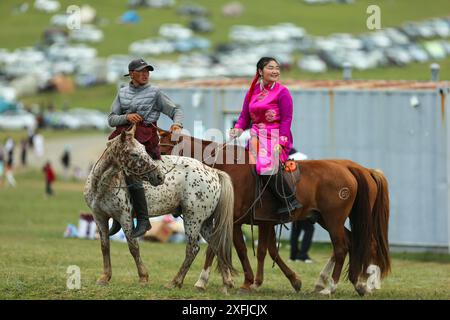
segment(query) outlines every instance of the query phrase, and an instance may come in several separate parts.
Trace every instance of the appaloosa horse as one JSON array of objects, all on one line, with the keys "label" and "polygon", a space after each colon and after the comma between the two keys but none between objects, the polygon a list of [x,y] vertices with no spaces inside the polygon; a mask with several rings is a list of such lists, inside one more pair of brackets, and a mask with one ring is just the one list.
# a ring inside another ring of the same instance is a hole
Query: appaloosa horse
[{"label": "appaloosa horse", "polygon": [[223,278],[224,291],[233,286],[231,275],[234,271],[231,262],[234,194],[230,177],[225,173],[206,166],[193,158],[170,156],[163,156],[161,161],[155,161],[146,152],[144,146],[134,139],[135,125],[129,132],[123,131],[121,135],[108,142],[108,147],[91,171],[87,179],[84,192],[85,200],[92,211],[100,233],[104,267],[104,272],[98,280],[98,284],[107,284],[112,275],[108,229],[108,221],[111,217],[120,223],[125,233],[131,253],[136,263],[141,282],[148,282],[148,273],[140,257],[138,242],[129,236],[132,229],[131,202],[125,184],[124,174],[137,177],[143,180],[150,216],[156,216],[171,213],[180,210],[184,217],[184,223],[187,240],[185,259],[178,273],[168,287],[181,287],[186,274],[199,250],[198,242],[201,234],[218,257],[218,266]]},{"label": "appaloosa horse", "polygon": [[[357,292],[362,295],[378,287],[380,278],[386,276],[390,269],[390,261],[388,243],[389,199],[386,179],[381,172],[363,167],[357,163],[347,160],[310,160],[296,162],[301,168],[301,179],[296,185],[296,197],[304,206],[292,213],[291,221],[304,219],[313,215],[318,216],[318,223],[329,232],[333,247],[333,254],[322,271],[316,284],[316,291],[324,294],[335,293],[346,255],[350,252],[348,275]],[[297,292],[301,287],[301,280],[284,262],[278,253],[274,226],[278,223],[258,220],[253,217],[251,208],[255,203],[255,195],[256,181],[253,175],[248,153],[244,148],[233,145],[222,145],[184,135],[172,136],[169,132],[159,129],[162,153],[194,156],[205,163],[228,173],[232,177],[235,193],[233,241],[244,271],[244,282],[240,289],[248,290],[262,286],[264,261],[267,250]],[[257,255],[258,262],[256,280],[249,262],[241,227],[243,223],[259,225],[259,237]],[[269,191],[262,193],[261,205],[256,201],[256,216],[262,216],[276,211],[278,203]],[[205,289],[214,255],[213,251],[208,250],[203,270],[195,286],[201,289]],[[348,216],[350,218],[351,232],[343,226]]]}]

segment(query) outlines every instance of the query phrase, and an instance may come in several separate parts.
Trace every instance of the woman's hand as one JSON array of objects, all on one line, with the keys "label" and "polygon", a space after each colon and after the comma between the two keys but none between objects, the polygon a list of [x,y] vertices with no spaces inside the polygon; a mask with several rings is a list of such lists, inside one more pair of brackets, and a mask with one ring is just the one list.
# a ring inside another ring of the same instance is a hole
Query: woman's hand
[{"label": "woman's hand", "polygon": [[143,119],[139,114],[135,113],[130,113],[132,114],[127,114],[127,117],[126,117],[128,121],[134,124],[141,122]]},{"label": "woman's hand", "polygon": [[279,154],[281,154],[283,150],[283,147],[279,144],[278,144],[274,146],[274,151],[278,153]]},{"label": "woman's hand", "polygon": [[229,137],[232,139],[234,139],[238,137],[243,133],[243,129],[237,128],[232,128],[229,133]]}]

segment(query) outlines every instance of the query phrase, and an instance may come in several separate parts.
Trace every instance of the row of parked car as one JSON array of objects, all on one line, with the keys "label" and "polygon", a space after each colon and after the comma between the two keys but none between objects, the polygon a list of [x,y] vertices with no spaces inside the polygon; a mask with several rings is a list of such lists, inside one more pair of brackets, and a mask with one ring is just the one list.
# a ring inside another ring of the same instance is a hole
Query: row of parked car
[{"label": "row of parked car", "polygon": [[110,128],[107,121],[107,114],[91,109],[81,109],[83,108],[71,109],[66,111],[50,112],[46,112],[36,115],[31,112],[26,110],[19,104],[10,103],[9,107],[0,110],[0,129],[10,130],[33,129],[37,128],[38,126],[43,127],[57,129],[70,129],[74,130],[83,129],[93,129],[105,131]]}]

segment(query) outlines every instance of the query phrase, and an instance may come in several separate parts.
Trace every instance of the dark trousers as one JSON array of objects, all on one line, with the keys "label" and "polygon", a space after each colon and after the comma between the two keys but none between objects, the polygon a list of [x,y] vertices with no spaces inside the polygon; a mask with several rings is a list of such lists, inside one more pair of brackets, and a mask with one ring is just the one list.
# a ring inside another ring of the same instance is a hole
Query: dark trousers
[{"label": "dark trousers", "polygon": [[46,194],[50,196],[53,195],[52,182],[49,182],[47,179],[46,182]]},{"label": "dark trousers", "polygon": [[[310,221],[306,220],[296,221],[292,222],[292,227],[290,239],[291,250],[290,253],[290,257],[293,261],[297,258],[306,258],[309,250],[311,246],[314,232],[314,225]],[[301,243],[300,252],[298,249],[298,242],[302,229],[304,233]]]}]

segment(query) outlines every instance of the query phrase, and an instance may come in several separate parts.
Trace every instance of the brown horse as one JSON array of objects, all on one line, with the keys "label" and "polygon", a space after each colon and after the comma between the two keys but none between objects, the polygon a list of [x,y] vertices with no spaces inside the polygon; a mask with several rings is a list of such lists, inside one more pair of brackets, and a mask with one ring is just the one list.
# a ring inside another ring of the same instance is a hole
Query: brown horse
[{"label": "brown horse", "polygon": [[[350,253],[348,277],[360,295],[371,292],[373,288],[379,289],[379,280],[388,274],[390,267],[388,240],[389,199],[386,179],[380,171],[369,169],[349,160],[310,160],[296,162],[301,166],[302,176],[296,187],[296,195],[304,207],[292,212],[291,221],[305,219],[313,214],[318,216],[318,223],[329,232],[333,247],[333,254],[322,271],[316,284],[316,291],[325,294],[335,293],[346,255]],[[295,272],[288,267],[279,255],[276,244],[275,222],[261,221],[252,219],[251,208],[255,201],[256,180],[253,175],[248,153],[244,148],[233,145],[222,145],[184,135],[173,136],[165,130],[159,130],[162,153],[193,156],[207,164],[228,173],[232,179],[235,193],[233,242],[244,271],[244,282],[240,288],[246,290],[259,287],[263,282],[263,269],[265,256],[267,251],[288,279],[295,290],[300,291],[301,281]],[[243,223],[259,225],[259,239],[257,251],[257,274],[255,278],[247,256],[247,251],[241,227]],[[276,212],[277,200],[267,190],[261,197],[262,205],[256,205],[256,213]],[[204,268],[196,285],[199,289],[205,289],[214,255],[208,247]],[[347,218],[350,218],[351,231],[345,228],[344,224]]]}]

